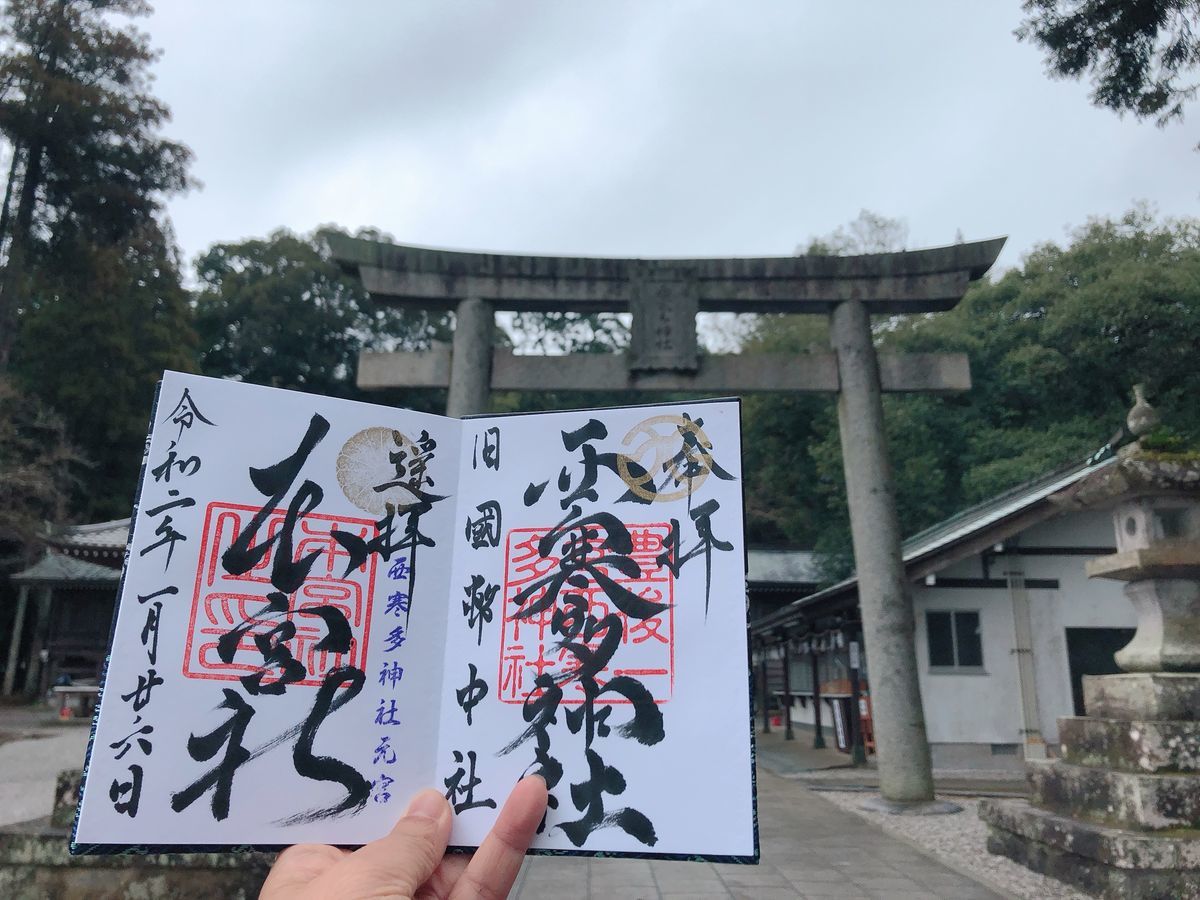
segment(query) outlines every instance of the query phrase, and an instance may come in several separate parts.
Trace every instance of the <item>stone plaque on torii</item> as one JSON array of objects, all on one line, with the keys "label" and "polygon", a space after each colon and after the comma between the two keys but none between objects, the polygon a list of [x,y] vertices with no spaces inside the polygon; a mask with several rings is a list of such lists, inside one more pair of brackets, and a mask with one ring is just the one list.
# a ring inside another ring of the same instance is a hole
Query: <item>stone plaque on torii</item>
[{"label": "stone plaque on torii", "polygon": [[[329,234],[333,259],[358,277],[376,301],[424,309],[452,310],[457,314],[453,343],[422,352],[362,353],[357,381],[361,388],[449,387],[447,415],[460,416],[487,411],[490,390],[683,391],[724,395],[748,392],[836,392],[862,621],[871,682],[881,793],[896,804],[932,801],[933,783],[914,655],[914,619],[901,559],[899,532],[883,423],[881,391],[949,393],[971,387],[966,354],[876,354],[869,315],[938,312],[954,308],[971,282],[984,276],[1004,245],[1004,238],[915,251],[854,256],[662,259],[518,256],[421,248]],[[632,316],[631,343],[628,353],[524,356],[493,347],[494,312],[627,312]],[[700,312],[828,314],[832,326],[830,353],[709,355],[699,353],[694,317]]]}]

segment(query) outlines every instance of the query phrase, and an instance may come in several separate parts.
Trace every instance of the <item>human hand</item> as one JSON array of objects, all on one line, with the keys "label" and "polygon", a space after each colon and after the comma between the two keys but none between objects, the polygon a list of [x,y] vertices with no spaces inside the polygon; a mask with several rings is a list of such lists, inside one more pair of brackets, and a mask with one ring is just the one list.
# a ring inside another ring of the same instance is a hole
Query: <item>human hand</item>
[{"label": "human hand", "polygon": [[487,837],[473,855],[445,855],[453,821],[451,807],[441,794],[429,788],[414,797],[405,813],[389,834],[352,851],[316,844],[294,845],[280,854],[262,888],[259,900],[314,900],[330,898],[371,898],[375,900],[405,900],[416,898],[503,900],[511,887],[547,806],[547,787],[541,776],[526,776],[515,786]]}]

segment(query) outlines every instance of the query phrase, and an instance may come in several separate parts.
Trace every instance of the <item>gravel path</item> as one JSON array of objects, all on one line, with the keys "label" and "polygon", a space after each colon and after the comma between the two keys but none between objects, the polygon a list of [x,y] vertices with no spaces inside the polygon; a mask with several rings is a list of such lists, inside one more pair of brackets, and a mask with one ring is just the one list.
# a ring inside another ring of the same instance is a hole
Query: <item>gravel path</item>
[{"label": "gravel path", "polygon": [[0,745],[0,825],[17,823],[49,815],[52,809],[57,775],[63,769],[82,769],[89,732],[87,727],[77,726],[38,730],[37,737],[6,742]]},{"label": "gravel path", "polygon": [[860,809],[860,804],[879,795],[863,792],[815,791],[837,806],[860,816],[888,832],[911,842],[956,870],[985,879],[995,887],[1023,900],[1094,900],[1059,881],[1035,873],[1005,858],[988,853],[986,849],[986,825],[978,818],[978,799],[955,796],[952,801],[964,807],[963,812],[952,815],[912,816],[897,816]]}]

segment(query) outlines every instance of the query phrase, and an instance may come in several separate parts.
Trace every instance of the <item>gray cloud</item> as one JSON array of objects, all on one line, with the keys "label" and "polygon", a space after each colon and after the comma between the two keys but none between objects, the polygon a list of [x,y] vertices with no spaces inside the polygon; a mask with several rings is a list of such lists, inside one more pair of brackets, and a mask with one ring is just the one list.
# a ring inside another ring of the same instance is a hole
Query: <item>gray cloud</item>
[{"label": "gray cloud", "polygon": [[1009,234],[1003,264],[1092,214],[1116,214],[1146,198],[1169,214],[1194,214],[1197,195],[1191,121],[1164,131],[1090,108],[1084,85],[1047,81],[1038,52],[1012,38],[1020,5],[951,2],[838,4],[757,0],[742,2],[354,2],[209,0],[203,4],[163,4],[146,26],[163,53],[156,89],[176,114],[169,133],[193,147],[205,189],[172,202],[170,211],[186,253],[282,226],[303,230],[324,222],[383,228],[405,242],[518,252],[654,255],[779,254],[854,218],[862,207],[908,220],[913,246]]}]

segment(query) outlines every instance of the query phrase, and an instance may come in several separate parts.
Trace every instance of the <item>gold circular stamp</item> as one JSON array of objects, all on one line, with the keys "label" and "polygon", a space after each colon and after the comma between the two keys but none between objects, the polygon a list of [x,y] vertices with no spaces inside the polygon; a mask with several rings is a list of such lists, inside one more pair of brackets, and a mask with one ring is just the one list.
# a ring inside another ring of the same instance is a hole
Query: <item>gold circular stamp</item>
[{"label": "gold circular stamp", "polygon": [[419,502],[421,491],[428,479],[421,450],[412,440],[397,430],[375,425],[358,432],[345,442],[336,460],[337,480],[346,498],[358,508],[380,517],[393,512],[403,511]]},{"label": "gold circular stamp", "polygon": [[[649,418],[635,425],[623,438],[622,446],[633,446],[629,454],[617,454],[617,472],[633,494],[647,501],[668,502],[684,498],[701,486],[713,469],[711,452],[713,445],[698,423],[686,414],[680,415],[662,415]],[[656,485],[655,478],[660,473],[666,476],[660,485]],[[631,463],[636,463],[636,472],[631,467]]]}]

